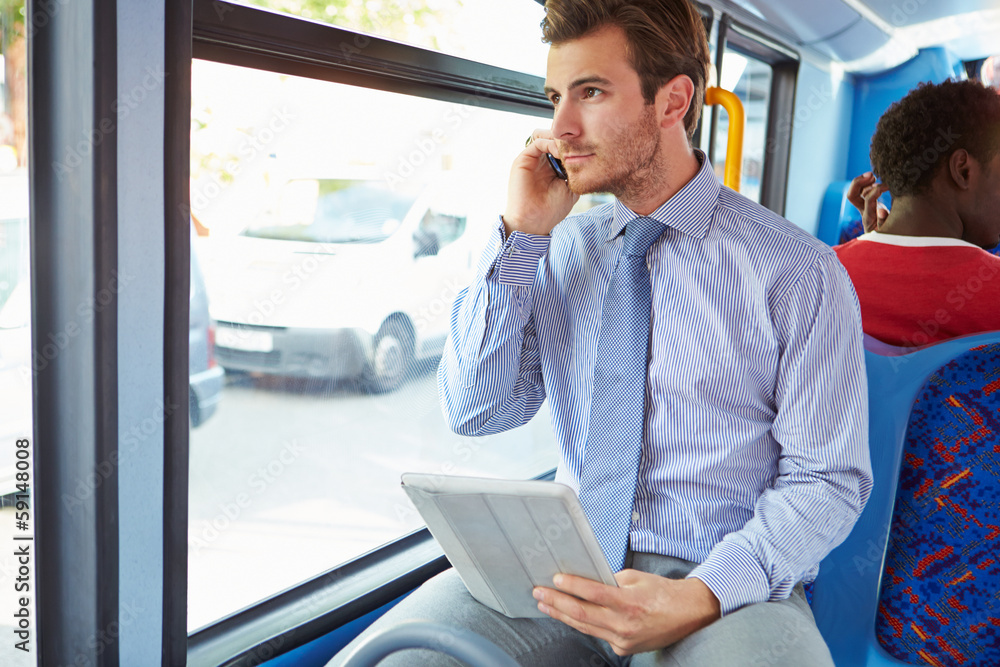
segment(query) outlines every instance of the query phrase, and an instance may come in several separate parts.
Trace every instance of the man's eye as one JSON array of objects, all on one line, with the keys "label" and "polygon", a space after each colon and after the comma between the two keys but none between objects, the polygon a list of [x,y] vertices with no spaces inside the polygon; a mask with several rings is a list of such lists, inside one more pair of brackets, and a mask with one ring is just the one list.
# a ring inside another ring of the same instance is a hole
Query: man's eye
[{"label": "man's eye", "polygon": [[597,88],[589,87],[585,89],[584,96],[588,98],[593,98],[599,96],[603,91]]},{"label": "man's eye", "polygon": [[559,94],[553,94],[550,98],[551,103],[555,106],[556,105],[557,105],[561,98]]}]

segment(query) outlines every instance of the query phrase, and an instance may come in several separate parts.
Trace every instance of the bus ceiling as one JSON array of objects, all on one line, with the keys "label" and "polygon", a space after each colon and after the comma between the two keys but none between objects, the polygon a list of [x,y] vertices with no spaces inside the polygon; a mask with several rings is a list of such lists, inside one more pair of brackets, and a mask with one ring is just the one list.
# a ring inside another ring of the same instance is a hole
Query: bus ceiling
[{"label": "bus ceiling", "polygon": [[766,0],[702,0],[718,12],[731,15],[734,19],[797,48],[806,50],[840,64],[847,71],[862,73],[886,70],[909,60],[921,49],[932,46],[943,46],[962,61],[981,59],[994,54],[1000,41],[1000,0],[953,0],[946,2],[929,0]]}]

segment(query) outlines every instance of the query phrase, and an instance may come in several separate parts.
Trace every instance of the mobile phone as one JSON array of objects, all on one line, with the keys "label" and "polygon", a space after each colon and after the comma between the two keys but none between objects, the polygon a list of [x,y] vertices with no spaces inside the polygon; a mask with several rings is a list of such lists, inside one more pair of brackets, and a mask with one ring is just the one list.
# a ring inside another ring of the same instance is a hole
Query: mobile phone
[{"label": "mobile phone", "polygon": [[568,180],[568,176],[560,160],[554,157],[552,154],[546,153],[546,156],[550,165],[558,178],[567,181]]}]

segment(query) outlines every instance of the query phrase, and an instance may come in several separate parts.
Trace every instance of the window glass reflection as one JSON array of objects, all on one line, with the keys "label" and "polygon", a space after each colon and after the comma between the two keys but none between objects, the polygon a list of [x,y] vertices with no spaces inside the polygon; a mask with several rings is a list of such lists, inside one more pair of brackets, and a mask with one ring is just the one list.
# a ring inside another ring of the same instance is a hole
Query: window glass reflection
[{"label": "window glass reflection", "polygon": [[[537,28],[545,15],[542,5],[533,0],[238,0],[242,4],[265,8],[378,36],[513,70],[544,76],[547,48],[539,39]],[[342,46],[348,53],[363,51],[367,44],[362,37]]]},{"label": "window glass reflection", "polygon": [[[193,66],[191,200],[195,234],[193,255],[203,275],[211,321],[211,363],[225,369],[225,380],[212,414],[192,429],[190,438],[189,625],[198,628],[391,541],[422,525],[398,484],[404,470],[529,479],[555,467],[556,455],[546,407],[524,428],[484,439],[452,434],[439,408],[435,372],[448,330],[451,304],[470,281],[504,201],[509,166],[533,128],[549,126],[549,119],[488,110],[476,98],[454,104],[198,61]],[[602,198],[581,201],[583,208]]]},{"label": "window glass reflection", "polygon": [[414,197],[401,192],[395,192],[380,180],[340,179],[300,179],[286,183],[281,197],[282,205],[276,219],[266,216],[250,225],[243,234],[256,238],[305,241],[317,243],[376,243],[384,241],[398,230],[404,217],[414,203]]},{"label": "window glass reflection", "polygon": [[32,433],[32,411],[31,406],[32,372],[30,324],[29,245],[29,194],[27,168],[27,53],[23,17],[23,2],[0,4],[0,139],[0,497],[16,490],[14,445],[17,438],[30,438]]},{"label": "window glass reflection", "polygon": [[[33,361],[31,349],[31,304],[29,250],[29,210],[27,94],[27,50],[23,0],[0,1],[0,540],[9,545],[15,537],[24,538],[34,527],[29,520],[28,533],[15,527],[28,509],[31,500],[25,497],[24,472],[18,470],[16,452],[31,452],[30,448],[17,448],[18,439],[31,440],[33,423],[32,404],[33,375],[48,363],[43,356]],[[15,587],[19,564],[13,549],[5,549],[0,555],[0,587],[11,593],[0,598],[0,634],[11,637],[17,628]],[[34,655],[15,649],[13,641],[0,648],[0,663],[14,667],[34,665]],[[32,603],[27,621],[32,632],[35,626],[34,607]],[[29,575],[30,581],[19,583],[35,590],[34,575]]]},{"label": "window glass reflection", "polygon": [[[743,104],[746,120],[744,136],[740,193],[753,200],[759,202],[765,155],[768,107],[770,102],[772,70],[769,64],[727,48],[724,54],[720,87],[735,93]],[[728,115],[721,108],[715,138],[715,149],[712,162],[719,180],[723,181],[729,123]],[[711,108],[707,106],[705,124],[707,128],[711,115]]]}]

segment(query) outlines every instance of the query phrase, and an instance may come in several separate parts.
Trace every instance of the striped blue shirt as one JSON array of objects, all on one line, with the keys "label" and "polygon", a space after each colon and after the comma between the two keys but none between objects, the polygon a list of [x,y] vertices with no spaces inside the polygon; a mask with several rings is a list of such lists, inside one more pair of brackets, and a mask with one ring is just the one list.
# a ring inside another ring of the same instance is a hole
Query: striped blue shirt
[{"label": "striped blue shirt", "polygon": [[[872,479],[867,443],[867,391],[859,307],[848,276],[830,248],[772,212],[719,185],[710,165],[700,153],[702,168],[688,184],[650,215],[668,226],[646,255],[652,284],[651,338],[642,454],[629,542],[630,550],[678,557],[700,563],[692,572],[718,596],[724,614],[754,602],[784,599],[797,582],[814,578],[818,562],[849,533],[870,493]],[[481,259],[475,281],[456,300],[438,379],[445,412],[454,431],[469,436],[497,433],[527,423],[546,398],[561,456],[555,479],[577,489],[589,424],[594,367],[605,294],[622,250],[624,226],[637,215],[617,201],[565,219],[546,237],[514,232],[505,240],[502,221]]]}]

